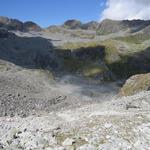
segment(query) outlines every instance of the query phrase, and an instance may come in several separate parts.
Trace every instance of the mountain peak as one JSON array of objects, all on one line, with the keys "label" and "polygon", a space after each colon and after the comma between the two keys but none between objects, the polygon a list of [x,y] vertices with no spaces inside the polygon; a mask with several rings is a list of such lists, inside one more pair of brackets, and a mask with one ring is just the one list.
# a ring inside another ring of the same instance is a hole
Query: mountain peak
[{"label": "mountain peak", "polygon": [[73,19],[69,20],[66,20],[68,21],[64,22],[63,26],[68,28],[71,29],[76,29],[80,28],[82,24],[81,21]]},{"label": "mountain peak", "polygon": [[41,29],[41,27],[35,23],[31,21],[29,21],[22,23],[24,22],[17,20],[19,19],[12,19],[7,17],[1,16],[0,17],[0,28],[4,28],[10,30],[26,31],[40,31]]}]

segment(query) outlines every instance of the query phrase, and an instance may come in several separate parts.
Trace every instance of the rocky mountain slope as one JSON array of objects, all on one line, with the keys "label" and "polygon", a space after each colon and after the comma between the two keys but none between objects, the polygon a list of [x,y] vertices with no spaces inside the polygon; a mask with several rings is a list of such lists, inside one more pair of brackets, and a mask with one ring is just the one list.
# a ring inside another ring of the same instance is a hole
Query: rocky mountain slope
[{"label": "rocky mountain slope", "polygon": [[41,31],[41,27],[34,23],[30,21],[28,22],[24,22],[24,23],[16,19],[11,19],[6,17],[2,17],[1,15],[0,20],[0,28],[5,28],[9,30],[17,30],[26,32],[31,31]]},{"label": "rocky mountain slope", "polygon": [[150,116],[150,84],[149,80],[150,64],[150,36],[149,31],[150,21],[137,20],[127,21],[129,20],[121,21],[105,20],[100,23],[96,22],[83,23],[76,20],[68,20],[63,25],[57,26],[50,26],[47,28],[42,28],[38,25],[30,21],[24,23],[16,19],[12,19],[5,17],[0,17],[0,150],[20,150],[43,150],[93,150],[128,149],[139,150],[144,149],[148,150],[150,146],[149,128]]},{"label": "rocky mountain slope", "polygon": [[137,32],[145,28],[150,25],[150,21],[148,20],[149,21],[139,20],[132,20],[130,21],[131,20],[116,21],[107,19],[103,21],[102,21],[97,29],[100,35],[101,34],[107,34],[114,33],[122,31],[132,32],[131,33]]}]

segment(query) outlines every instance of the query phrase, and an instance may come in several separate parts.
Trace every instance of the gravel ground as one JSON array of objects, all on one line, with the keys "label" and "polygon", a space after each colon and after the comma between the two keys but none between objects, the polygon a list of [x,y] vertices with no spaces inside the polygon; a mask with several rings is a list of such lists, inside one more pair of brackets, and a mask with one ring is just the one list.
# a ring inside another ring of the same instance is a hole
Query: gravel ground
[{"label": "gravel ground", "polygon": [[[125,150],[129,149],[134,150],[149,150],[150,144],[150,105],[148,105],[150,101],[150,92],[144,92],[133,96],[114,99],[110,101],[106,101],[102,103],[84,105],[79,108],[69,109],[67,110],[53,111],[50,113],[42,113],[37,115],[32,115],[26,118],[21,118],[17,116],[11,118],[9,117],[0,117],[0,148],[6,150],[20,150],[18,149],[27,150],[75,150],[73,149],[82,150]],[[131,102],[136,101],[148,102],[146,108],[144,105],[140,108],[132,107],[127,110],[125,106],[126,106],[127,102]]]},{"label": "gravel ground", "polygon": [[[117,92],[118,88],[115,83],[105,84],[100,84],[96,85],[90,82],[71,75],[65,76],[58,79],[54,80],[53,75],[49,72],[41,70],[35,69],[23,69],[12,64],[8,64],[9,68],[0,72],[0,117],[7,116],[12,116],[18,115],[23,117],[43,111],[50,112],[56,110],[79,107],[88,103],[94,103],[98,101],[103,101],[108,98],[115,96]],[[101,98],[98,100],[99,96]],[[6,68],[6,63],[5,66]]]},{"label": "gravel ground", "polygon": [[143,92],[133,96],[120,98],[116,95],[118,88],[116,83],[102,84],[96,84],[91,81],[86,81],[81,78],[69,75],[62,78],[54,80],[51,73],[35,69],[24,69],[13,64],[7,63],[1,63],[0,82],[0,141],[0,150],[121,150],[149,150],[150,144],[150,92]]}]

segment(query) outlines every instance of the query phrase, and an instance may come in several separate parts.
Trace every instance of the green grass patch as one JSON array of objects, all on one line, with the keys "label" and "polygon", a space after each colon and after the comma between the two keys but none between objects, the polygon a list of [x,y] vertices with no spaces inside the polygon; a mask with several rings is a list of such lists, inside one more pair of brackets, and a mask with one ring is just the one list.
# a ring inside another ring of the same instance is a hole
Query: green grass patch
[{"label": "green grass patch", "polygon": [[91,78],[104,73],[106,70],[105,68],[100,65],[89,61],[85,61],[74,58],[73,58],[67,57],[69,58],[65,58],[64,61],[64,70],[66,70],[72,73],[78,73],[83,75],[84,77]]}]

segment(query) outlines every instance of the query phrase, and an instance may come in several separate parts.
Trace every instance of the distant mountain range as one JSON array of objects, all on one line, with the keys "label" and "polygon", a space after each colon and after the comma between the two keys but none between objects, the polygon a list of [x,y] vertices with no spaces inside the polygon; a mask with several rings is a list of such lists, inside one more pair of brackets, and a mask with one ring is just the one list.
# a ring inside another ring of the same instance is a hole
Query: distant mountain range
[{"label": "distant mountain range", "polygon": [[[107,19],[99,23],[95,21],[93,21],[86,23],[82,23],[81,21],[72,19],[73,20],[67,20],[63,25],[57,26],[52,26],[52,25],[47,28],[52,30],[58,28],[60,29],[61,28],[74,30],[78,29],[83,30],[92,30],[97,31],[98,34],[103,35],[119,32],[128,32],[133,33],[137,32],[142,31],[149,34],[150,24],[150,20],[128,20],[118,21]],[[31,21],[23,22],[16,19],[13,19],[5,17],[0,17],[0,28],[4,28],[10,30],[16,30],[25,32],[32,31],[33,31],[37,32],[42,30],[44,29],[37,24]]]}]

